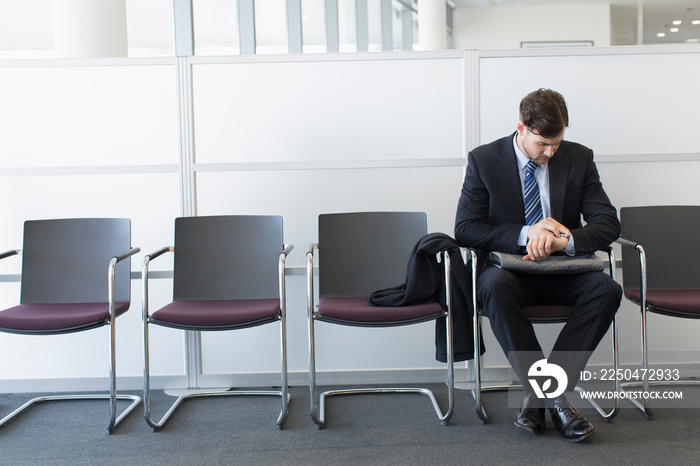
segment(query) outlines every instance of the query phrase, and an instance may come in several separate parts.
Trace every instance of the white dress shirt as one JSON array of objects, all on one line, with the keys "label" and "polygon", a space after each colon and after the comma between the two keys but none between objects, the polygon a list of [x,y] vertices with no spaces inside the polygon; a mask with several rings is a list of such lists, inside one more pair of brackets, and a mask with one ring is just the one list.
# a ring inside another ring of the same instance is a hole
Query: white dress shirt
[{"label": "white dress shirt", "polygon": [[[538,165],[538,167],[534,172],[537,183],[539,189],[543,218],[551,217],[550,189],[549,186],[549,171],[548,162],[543,165]],[[516,142],[516,137],[513,137],[513,144],[516,155],[521,184],[521,189],[524,197],[525,187],[525,183],[526,167],[530,159],[521,151]],[[529,226],[526,225],[522,227],[518,240],[518,246],[526,246],[527,242]],[[575,253],[573,240],[573,236],[570,236],[564,252],[571,256]]]}]

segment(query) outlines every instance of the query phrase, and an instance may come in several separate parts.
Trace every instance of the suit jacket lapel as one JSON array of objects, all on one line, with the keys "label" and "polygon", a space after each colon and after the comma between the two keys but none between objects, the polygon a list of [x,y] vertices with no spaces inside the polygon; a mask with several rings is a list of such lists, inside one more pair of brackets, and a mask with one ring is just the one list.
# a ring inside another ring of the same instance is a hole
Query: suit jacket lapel
[{"label": "suit jacket lapel", "polygon": [[520,221],[524,224],[525,220],[524,202],[521,183],[517,163],[515,151],[513,147],[513,137],[515,133],[509,137],[505,138],[498,155],[499,159],[497,165],[500,174],[503,178],[503,183],[501,184],[504,188],[506,197],[510,201],[508,204],[511,209],[511,215],[515,215],[521,217]]},{"label": "suit jacket lapel", "polygon": [[562,152],[558,152],[548,161],[549,169],[550,201],[551,213],[552,217],[558,221],[562,221],[563,217],[565,202],[567,182],[569,169],[569,160],[566,153]]}]

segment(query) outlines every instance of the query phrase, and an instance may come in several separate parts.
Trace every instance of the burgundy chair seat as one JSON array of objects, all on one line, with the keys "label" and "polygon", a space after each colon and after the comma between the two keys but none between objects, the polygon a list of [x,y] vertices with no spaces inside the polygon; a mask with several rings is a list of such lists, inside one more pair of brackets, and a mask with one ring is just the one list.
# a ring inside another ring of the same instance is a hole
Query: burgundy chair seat
[{"label": "burgundy chair seat", "polygon": [[175,301],[162,308],[151,315],[151,321],[157,324],[185,328],[189,327],[204,328],[233,328],[266,320],[273,321],[277,319],[281,312],[279,299],[219,300]]},{"label": "burgundy chair seat", "polygon": [[[700,290],[696,289],[686,289],[682,290],[647,290],[647,304],[653,307],[652,311],[658,312],[663,314],[680,316],[695,317],[700,318]],[[641,299],[641,290],[625,290],[625,296],[633,302],[639,304]]]},{"label": "burgundy chair seat", "polygon": [[[22,333],[63,333],[71,331],[100,326],[108,323],[109,315],[108,303],[62,303],[58,304],[21,304],[0,312],[0,328],[9,332]],[[118,317],[129,309],[130,303],[129,302],[115,303],[115,312]]]},{"label": "burgundy chair seat", "polygon": [[360,324],[413,322],[423,320],[430,320],[440,315],[444,310],[438,302],[426,302],[418,305],[390,307],[376,306],[368,303],[366,297],[325,297],[319,299],[318,310],[318,315],[323,318]]},{"label": "burgundy chair seat", "polygon": [[571,306],[563,305],[535,305],[531,306],[525,306],[524,311],[530,320],[536,322],[545,322],[549,321],[554,322],[564,322],[569,318]]}]

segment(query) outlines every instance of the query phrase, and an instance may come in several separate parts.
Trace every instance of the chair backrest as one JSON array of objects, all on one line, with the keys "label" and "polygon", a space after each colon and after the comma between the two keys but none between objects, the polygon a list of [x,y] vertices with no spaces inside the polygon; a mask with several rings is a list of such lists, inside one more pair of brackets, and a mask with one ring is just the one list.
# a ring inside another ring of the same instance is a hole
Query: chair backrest
[{"label": "chair backrest", "polygon": [[[22,257],[21,296],[20,303],[95,303],[108,301],[108,267],[112,258],[131,249],[130,219],[120,218],[84,218],[77,219],[33,220],[25,222]],[[117,302],[130,302],[130,257],[117,264],[115,275],[115,296]]]},{"label": "chair backrest", "polygon": [[173,300],[218,300],[279,298],[279,285],[278,272],[279,256],[283,249],[283,225],[281,216],[205,216],[176,218],[175,225],[174,277]]},{"label": "chair backrest", "polygon": [[366,296],[375,291],[402,284],[406,281],[407,264],[411,251],[416,244],[427,232],[427,218],[424,212],[364,212],[355,213],[323,214],[319,216],[319,297],[343,297]]},{"label": "chair backrest", "polygon": [[[645,206],[643,207],[624,207],[620,209],[622,237],[640,244],[645,249],[647,264],[647,283],[649,289],[700,289],[700,250],[697,246],[698,234],[700,230],[700,206]],[[639,289],[639,269],[637,252],[631,248],[623,247],[622,251],[623,269],[623,282],[625,289]]]}]

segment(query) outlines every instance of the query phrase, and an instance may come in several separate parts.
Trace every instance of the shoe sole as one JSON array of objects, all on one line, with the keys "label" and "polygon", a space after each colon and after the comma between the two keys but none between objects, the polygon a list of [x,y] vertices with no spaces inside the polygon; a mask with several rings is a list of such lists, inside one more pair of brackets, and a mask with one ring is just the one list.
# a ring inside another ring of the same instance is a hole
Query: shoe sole
[{"label": "shoe sole", "polygon": [[577,438],[571,439],[566,439],[573,443],[577,443],[582,441],[585,440],[591,436],[596,433],[595,429],[594,431],[592,431],[587,434]]},{"label": "shoe sole", "polygon": [[540,431],[538,431],[532,428],[519,424],[518,423],[514,421],[514,425],[519,428],[535,434],[538,435],[542,435],[544,432],[544,430]]}]

